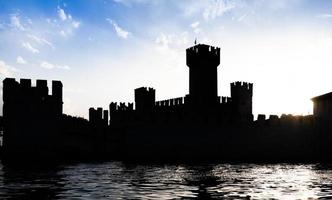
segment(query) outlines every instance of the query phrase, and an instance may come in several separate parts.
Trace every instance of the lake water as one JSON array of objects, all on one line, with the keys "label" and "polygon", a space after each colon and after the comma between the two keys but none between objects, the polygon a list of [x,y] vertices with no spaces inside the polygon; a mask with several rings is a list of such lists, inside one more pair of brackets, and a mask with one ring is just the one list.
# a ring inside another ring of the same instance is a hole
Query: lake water
[{"label": "lake water", "polygon": [[24,166],[17,168],[0,165],[0,199],[172,199],[209,198],[264,199],[268,198],[283,199],[316,199],[321,197],[332,198],[332,166],[317,164],[215,164],[197,165],[175,164],[158,165],[144,164],[127,164],[119,162],[105,162],[107,163],[75,164],[41,168],[29,166],[27,170]]}]

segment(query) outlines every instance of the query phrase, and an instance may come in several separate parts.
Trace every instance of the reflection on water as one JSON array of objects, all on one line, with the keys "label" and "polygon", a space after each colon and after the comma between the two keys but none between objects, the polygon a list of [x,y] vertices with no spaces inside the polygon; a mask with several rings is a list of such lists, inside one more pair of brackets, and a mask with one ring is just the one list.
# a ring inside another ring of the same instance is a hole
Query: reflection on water
[{"label": "reflection on water", "polygon": [[118,162],[110,162],[108,163],[80,164],[56,166],[41,168],[32,167],[26,168],[16,168],[0,165],[0,199],[84,199],[113,199],[117,198],[132,199],[160,199],[189,198],[222,198],[226,197],[240,199],[264,199],[268,198],[285,199],[306,199],[311,198],[316,199],[320,197],[332,198],[332,166],[313,164],[271,164],[267,165],[247,164],[229,164],[195,165],[129,165]]}]

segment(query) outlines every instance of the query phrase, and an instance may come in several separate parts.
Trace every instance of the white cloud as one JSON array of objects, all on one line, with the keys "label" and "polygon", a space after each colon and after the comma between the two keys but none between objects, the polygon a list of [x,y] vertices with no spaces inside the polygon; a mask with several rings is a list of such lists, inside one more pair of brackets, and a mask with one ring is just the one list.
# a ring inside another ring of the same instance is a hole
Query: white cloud
[{"label": "white cloud", "polygon": [[77,30],[83,24],[80,21],[74,20],[72,16],[69,14],[66,15],[66,20],[62,20],[64,21],[60,24],[59,25],[56,21],[55,23],[57,27],[61,27],[61,30],[59,32],[61,36],[66,37],[67,37],[73,34],[76,28]]},{"label": "white cloud", "polygon": [[80,27],[81,23],[77,21],[73,21],[72,24],[73,27],[77,29],[78,28]]},{"label": "white cloud", "polygon": [[237,19],[240,23],[242,21],[247,17],[248,13],[242,15]]},{"label": "white cloud", "polygon": [[200,23],[197,21],[191,24],[192,29],[193,28],[197,28],[198,27]]},{"label": "white cloud", "polygon": [[[62,21],[66,21],[68,22],[66,26],[71,26],[68,29],[74,28],[75,29],[79,28],[81,26],[81,22],[77,21],[73,19],[72,15],[68,14],[66,14],[66,12],[60,7],[58,7],[58,16],[61,20]],[[72,32],[70,31],[63,31],[59,33],[63,36],[67,36],[69,32]]]},{"label": "white cloud", "polygon": [[[184,15],[185,16],[190,18],[194,16],[200,16],[204,18],[207,21],[215,19],[217,17],[221,16],[239,6],[240,6],[247,3],[243,2],[246,0],[204,0],[196,1],[198,0],[193,0],[188,3],[188,1],[177,1],[177,5],[182,11]],[[262,1],[264,0],[260,0],[258,1]]]},{"label": "white cloud", "polygon": [[6,63],[4,61],[0,60],[0,75],[7,77],[7,76],[11,76],[10,67],[11,66],[6,65]]},{"label": "white cloud", "polygon": [[[151,48],[153,52],[154,56],[153,61],[149,61],[147,62],[158,63],[161,65],[159,66],[161,70],[165,70],[164,73],[168,73],[173,74],[171,78],[174,78],[184,71],[185,71],[184,63],[185,53],[184,49],[188,47],[188,32],[176,32],[171,31],[171,33],[160,33],[158,37],[155,40],[155,44],[154,48]],[[163,79],[162,76],[157,79]],[[180,76],[179,80],[184,78]],[[159,72],[153,72],[157,74]]]},{"label": "white cloud", "polygon": [[68,36],[67,35],[66,31],[62,30],[60,31],[60,35],[62,35],[64,37]]},{"label": "white cloud", "polygon": [[52,48],[53,49],[55,49],[54,45],[50,42],[44,38],[40,37],[39,37],[35,35],[28,34],[27,37],[28,37],[33,40],[39,44],[44,45],[46,45]]},{"label": "white cloud", "polygon": [[12,14],[10,18],[10,22],[11,26],[19,30],[24,31],[25,29],[25,28],[21,23],[20,18],[18,14]]},{"label": "white cloud", "polygon": [[167,47],[167,48],[171,46],[182,47],[183,47],[188,44],[188,34],[187,32],[183,32],[179,34],[168,34],[162,33],[156,38],[155,43],[161,47]]},{"label": "white cloud", "polygon": [[168,47],[170,43],[171,43],[173,39],[173,35],[167,35],[163,33],[162,33],[156,38],[155,43],[163,47]]},{"label": "white cloud", "polygon": [[33,24],[32,20],[29,18],[27,18],[27,22],[31,25]]},{"label": "white cloud", "polygon": [[193,29],[194,33],[198,34],[199,32],[200,34],[201,30],[199,27],[200,23],[197,21],[195,22],[190,25]]},{"label": "white cloud", "polygon": [[328,19],[328,18],[332,18],[332,14],[330,14],[324,13],[326,14],[320,14],[316,16],[317,18]]},{"label": "white cloud", "polygon": [[16,60],[16,63],[21,64],[25,64],[28,62],[20,56],[18,56]]},{"label": "white cloud", "polygon": [[13,76],[13,73],[19,71],[18,69],[17,71],[17,69],[6,64],[4,61],[0,60],[0,75],[7,77],[12,76]]},{"label": "white cloud", "polygon": [[214,1],[208,1],[208,3],[205,8],[203,14],[204,19],[206,20],[215,19],[216,17],[221,16],[225,13],[231,10],[236,7],[236,5],[235,3],[231,1],[221,0],[216,0]]},{"label": "white cloud", "polygon": [[59,69],[70,70],[70,67],[67,65],[57,65],[50,63],[46,61],[42,61],[40,64],[40,67],[47,69],[52,69],[56,68]]},{"label": "white cloud", "polygon": [[201,29],[197,28],[198,29],[194,29],[194,33],[199,34],[201,31]]},{"label": "white cloud", "polygon": [[57,8],[57,18],[53,19],[54,18],[45,18],[46,22],[54,28],[53,31],[58,33],[60,36],[64,37],[68,37],[74,35],[76,30],[77,30],[84,24],[79,20],[75,19],[70,13],[59,6]]},{"label": "white cloud", "polygon": [[66,37],[67,37],[73,34],[73,32],[72,28],[66,28],[68,29],[64,29],[59,32],[61,36]]},{"label": "white cloud", "polygon": [[28,42],[23,42],[22,45],[24,48],[35,54],[39,53],[39,50],[35,48]]},{"label": "white cloud", "polygon": [[115,29],[118,36],[126,39],[128,37],[129,33],[130,32],[126,31],[120,27],[115,23],[113,23],[113,25]]},{"label": "white cloud", "polygon": [[67,65],[57,65],[56,68],[67,70],[70,70],[70,67]]},{"label": "white cloud", "polygon": [[175,68],[179,66],[180,66],[181,61],[182,61],[180,57],[182,56],[183,50],[188,44],[188,35],[187,31],[182,33],[174,34],[168,34],[162,33],[155,39],[156,49],[159,55],[161,55],[166,58],[168,58],[163,61],[168,65],[169,68]]},{"label": "white cloud", "polygon": [[42,61],[40,65],[42,68],[49,69],[53,69],[54,67],[54,65],[48,62],[44,61],[43,62]]},{"label": "white cloud", "polygon": [[143,4],[150,3],[157,4],[161,1],[151,0],[113,0],[114,2],[124,4],[122,5],[131,6],[132,4],[141,3],[145,3]]},{"label": "white cloud", "polygon": [[58,17],[63,21],[67,20],[67,16],[64,10],[65,9],[63,9],[59,7],[58,6],[57,14],[58,12]]},{"label": "white cloud", "polygon": [[122,38],[127,39],[128,37],[131,33],[127,31],[120,27],[117,23],[112,20],[107,18],[106,20],[111,24],[112,24],[118,36]]},{"label": "white cloud", "polygon": [[[215,19],[220,18],[227,20],[232,19],[250,26],[258,24],[268,19],[266,16],[275,16],[274,13],[282,11],[283,12],[288,12],[299,5],[304,0],[278,0],[276,1],[270,0],[209,0],[188,0],[184,1],[176,1],[176,5],[179,9],[183,16],[189,19],[193,19],[200,20],[202,25],[200,18],[208,22],[213,20],[218,23]],[[197,30],[196,29],[196,33],[201,31]]]}]

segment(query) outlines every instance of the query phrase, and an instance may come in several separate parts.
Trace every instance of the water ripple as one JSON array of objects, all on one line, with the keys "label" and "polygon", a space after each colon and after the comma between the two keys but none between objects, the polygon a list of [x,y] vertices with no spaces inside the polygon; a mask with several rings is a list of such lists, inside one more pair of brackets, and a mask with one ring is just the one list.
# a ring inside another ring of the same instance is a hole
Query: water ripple
[{"label": "water ripple", "polygon": [[309,199],[332,198],[332,167],[328,165],[312,164],[271,164],[267,165],[247,164],[222,164],[200,165],[140,165],[126,164],[119,162],[108,162],[106,163],[78,164],[57,166],[42,168],[14,168],[0,164],[0,199],[185,199],[196,198],[205,199],[209,198],[250,199]]}]

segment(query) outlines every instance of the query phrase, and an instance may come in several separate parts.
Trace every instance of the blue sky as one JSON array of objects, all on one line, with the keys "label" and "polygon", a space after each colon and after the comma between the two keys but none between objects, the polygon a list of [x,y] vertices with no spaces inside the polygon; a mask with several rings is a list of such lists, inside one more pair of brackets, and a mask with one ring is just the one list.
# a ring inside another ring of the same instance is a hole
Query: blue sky
[{"label": "blue sky", "polygon": [[188,93],[188,69],[185,64],[185,49],[193,45],[196,37],[199,42],[221,47],[221,63],[218,73],[218,91],[220,96],[229,96],[229,83],[235,81],[249,81],[254,83],[254,113],[275,114],[287,113],[306,114],[313,112],[310,97],[332,91],[331,67],[332,63],[332,0],[277,0],[162,0],[79,0],[0,0],[0,75],[1,81],[6,77],[57,80],[61,80],[64,85],[64,113],[87,117],[89,107],[107,107],[111,101],[133,102],[134,98],[133,89],[142,86],[151,86],[157,90],[157,100],[183,96]]}]

